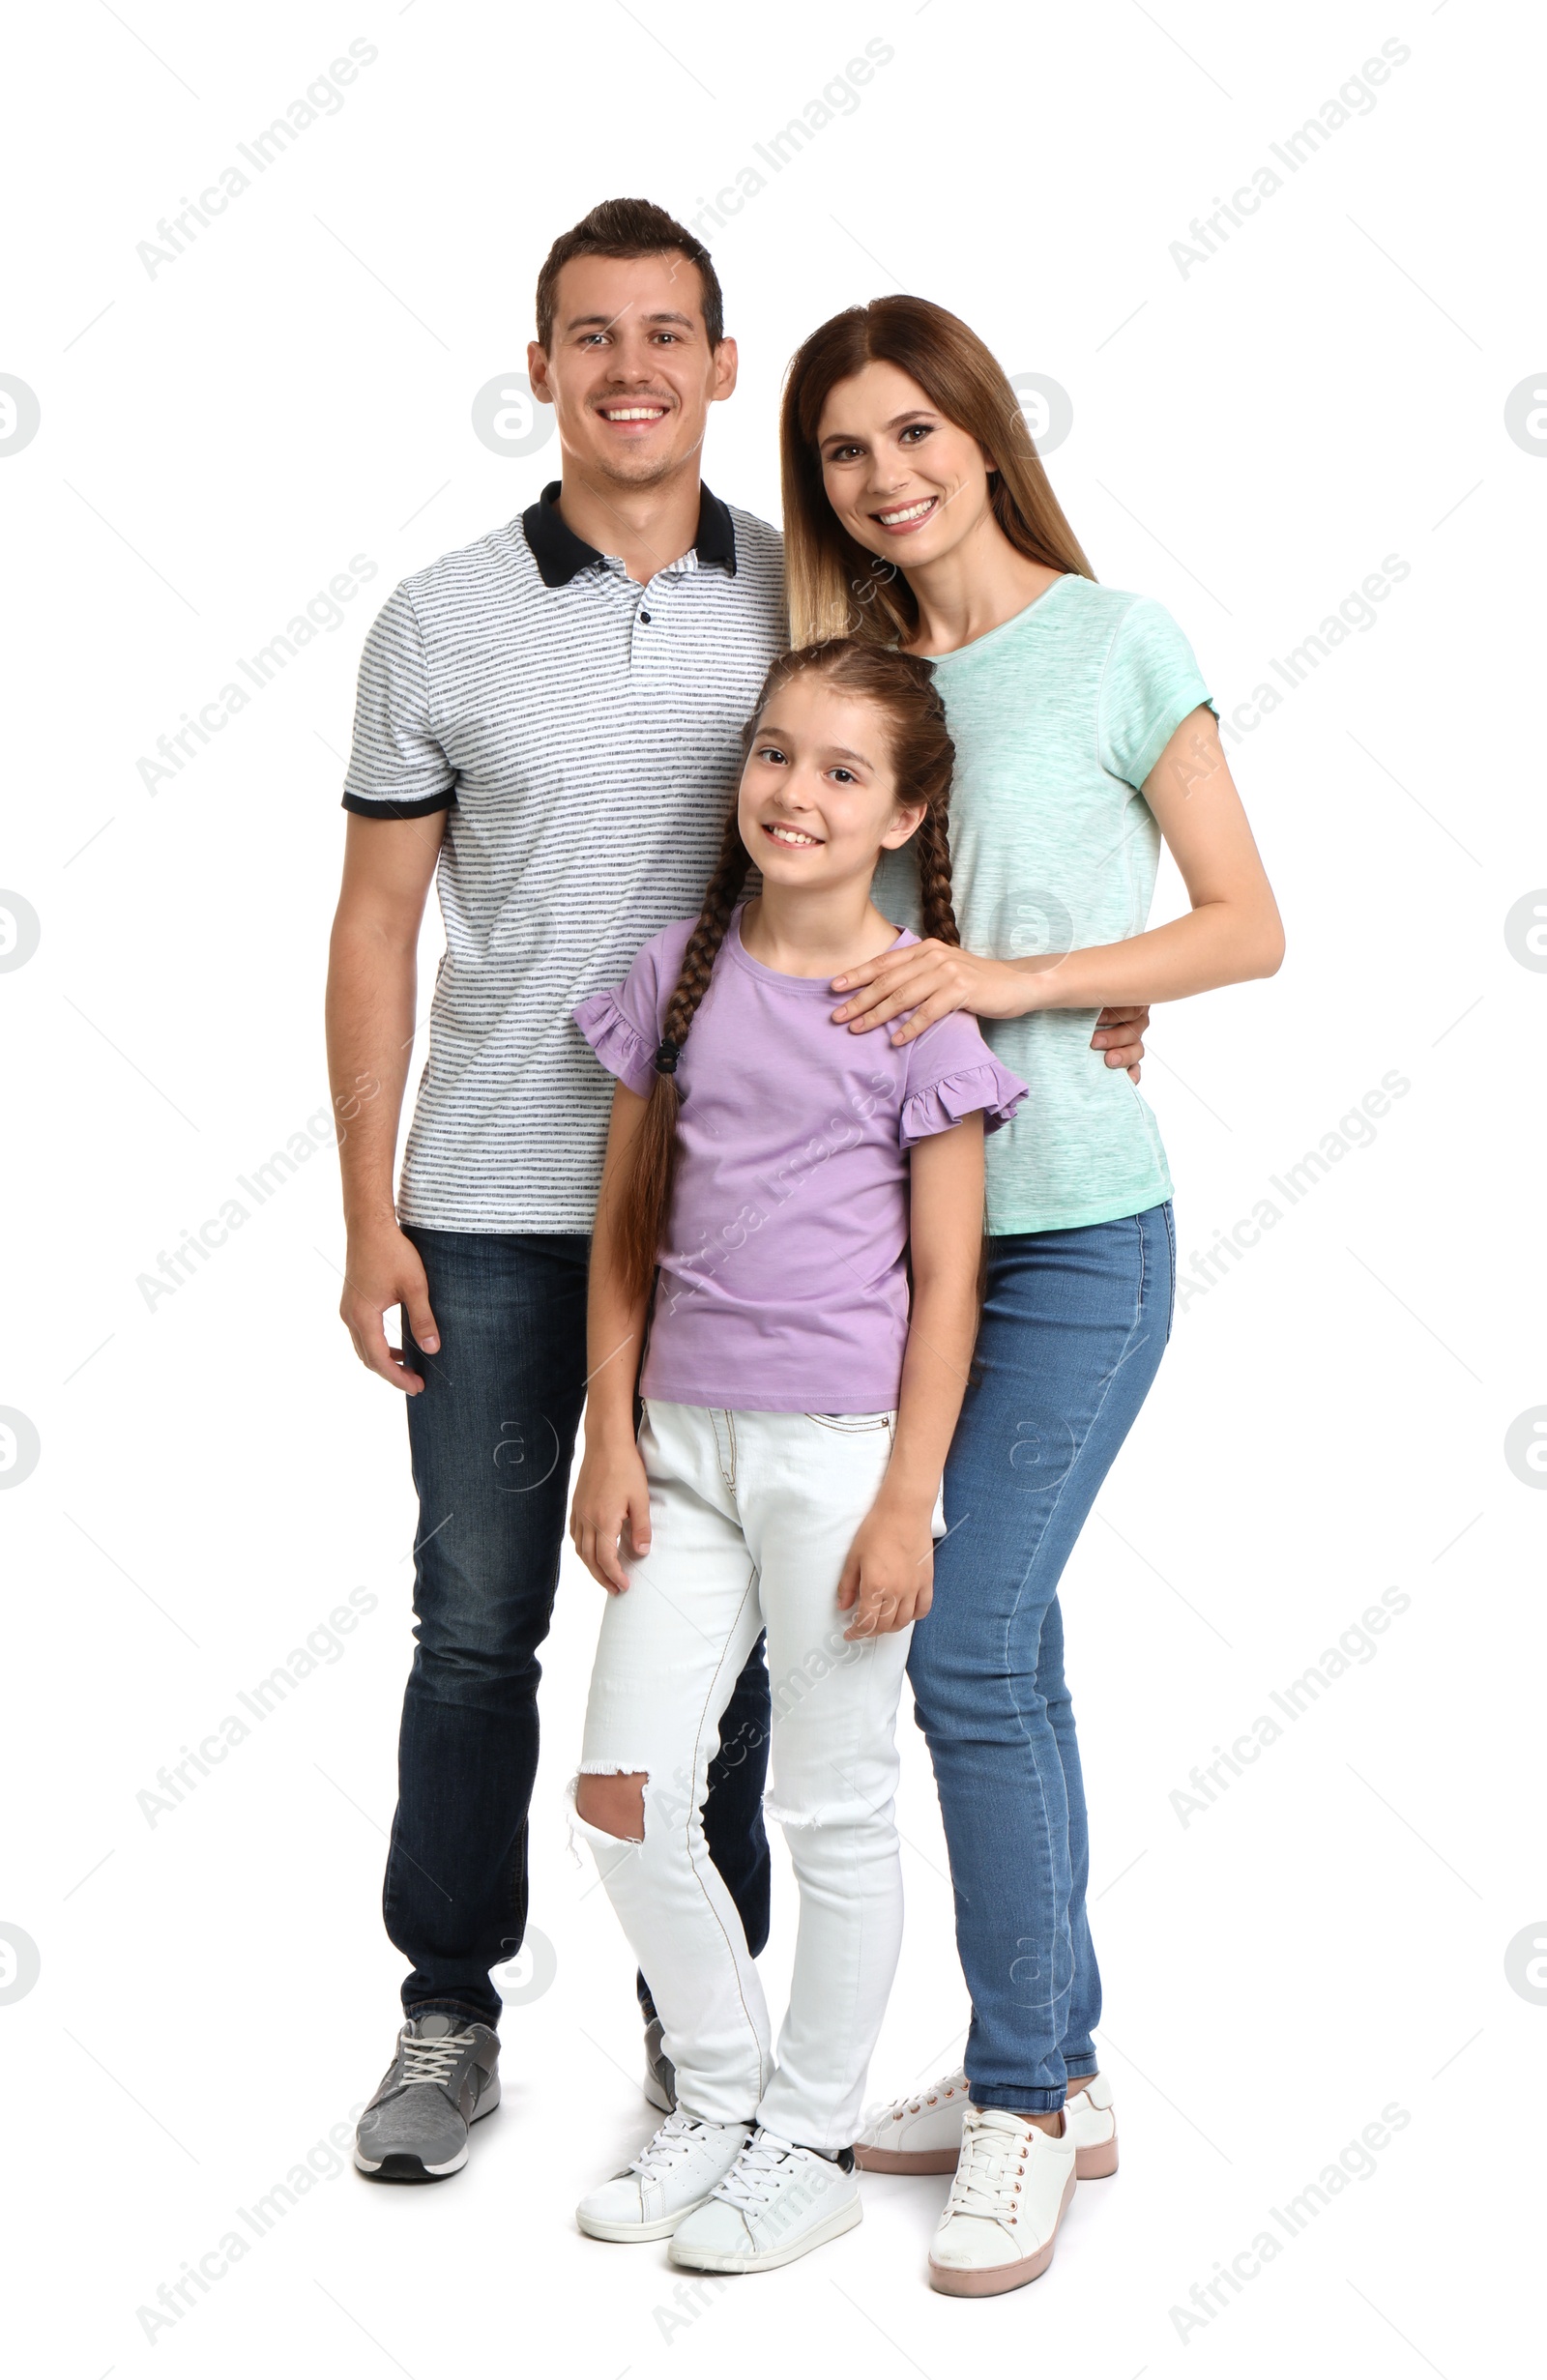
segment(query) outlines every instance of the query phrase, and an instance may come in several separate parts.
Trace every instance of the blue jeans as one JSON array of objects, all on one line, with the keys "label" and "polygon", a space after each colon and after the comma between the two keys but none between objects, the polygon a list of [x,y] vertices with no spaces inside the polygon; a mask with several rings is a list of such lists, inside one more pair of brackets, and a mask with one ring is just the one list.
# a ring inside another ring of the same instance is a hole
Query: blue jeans
[{"label": "blue jeans", "polygon": [[1064,1674],[1059,1579],[1099,1488],[1149,1390],[1170,1331],[1175,1263],[1170,1205],[1082,1229],[993,1238],[975,1370],[945,1474],[948,1535],[936,1551],[933,1611],[915,1630],[909,1673],[940,1792],[954,1892],[958,1949],[974,2010],[965,2064],[975,2104],[1045,2113],[1063,2105],[1066,2082],[1097,2071],[1092,2034],[1100,2015],[1100,1985],[1086,1911],[1089,1860],[1087,1821],[1071,1701]]},{"label": "blue jeans", "polygon": [[[498,1234],[413,1229],[442,1343],[433,1357],[416,1348],[403,1316],[403,1348],[426,1387],[406,1401],[413,1472],[421,1505],[415,1553],[416,1651],[404,1699],[399,1745],[399,1790],[382,1902],[389,1937],[413,1964],[401,1993],[406,2013],[442,2010],[497,2027],[502,2004],[488,1972],[520,1949],[527,1916],[527,1817],[539,1759],[539,1648],[548,1630],[564,1540],[571,1456],[584,1401],[588,1238],[582,1234]],[[771,1714],[762,1644],[754,1647],[724,1718],[703,1819],[710,1852],[735,1901],[754,1957],[765,1945],[769,1926],[770,1860],[761,1809]]]}]

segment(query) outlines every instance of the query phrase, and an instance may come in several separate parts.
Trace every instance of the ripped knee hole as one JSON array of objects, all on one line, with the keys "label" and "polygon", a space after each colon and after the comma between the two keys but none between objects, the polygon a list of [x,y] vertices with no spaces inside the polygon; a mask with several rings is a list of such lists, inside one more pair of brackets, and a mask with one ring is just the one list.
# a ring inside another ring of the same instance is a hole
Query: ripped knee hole
[{"label": "ripped knee hole", "polygon": [[649,1775],[648,1771],[625,1772],[614,1770],[605,1772],[583,1771],[577,1780],[575,1805],[577,1815],[588,1824],[622,1841],[642,1842],[644,1835],[644,1790]]}]

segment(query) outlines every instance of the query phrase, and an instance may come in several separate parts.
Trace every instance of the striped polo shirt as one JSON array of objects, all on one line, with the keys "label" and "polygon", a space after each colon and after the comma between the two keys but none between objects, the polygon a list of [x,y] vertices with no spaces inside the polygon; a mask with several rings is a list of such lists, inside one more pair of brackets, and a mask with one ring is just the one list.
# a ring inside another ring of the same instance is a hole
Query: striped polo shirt
[{"label": "striped polo shirt", "polygon": [[613,1088],[571,1018],[577,1001],[624,981],[639,948],[669,922],[697,912],[740,776],[742,732],[768,668],[786,643],[780,537],[771,526],[703,491],[694,547],[642,585],[565,526],[554,482],[521,517],[402,581],[375,619],[363,653],[344,808],[357,814],[404,820],[448,811],[437,880],[447,942],[430,1010],[428,1054],[404,1156],[398,1210],[404,1224],[447,1230],[548,1233],[590,1230]]}]

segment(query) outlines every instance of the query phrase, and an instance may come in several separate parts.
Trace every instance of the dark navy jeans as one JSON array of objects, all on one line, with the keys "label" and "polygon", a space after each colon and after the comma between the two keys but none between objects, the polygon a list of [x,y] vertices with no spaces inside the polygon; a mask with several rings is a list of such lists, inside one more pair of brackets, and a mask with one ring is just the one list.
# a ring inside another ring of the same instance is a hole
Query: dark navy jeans
[{"label": "dark navy jeans", "polygon": [[1170,1330],[1175,1264],[1170,1205],[1095,1227],[991,1238],[987,1292],[973,1375],[946,1470],[945,1505],[949,1533],[936,1551],[933,1610],[915,1630],[908,1671],[939,1787],[954,1892],[958,1948],[974,2009],[965,2063],[974,2104],[1042,2113],[1063,2105],[1067,2080],[1095,2074],[1100,1983],[1086,1912],[1089,1837],[1072,1706],[1064,1672],[1059,1581],[1086,1517],[1153,1379]]},{"label": "dark navy jeans", "polygon": [[[488,1971],[519,1950],[527,1918],[527,1818],[539,1757],[539,1648],[548,1630],[565,1535],[571,1456],[584,1402],[588,1238],[582,1234],[497,1234],[413,1229],[442,1343],[433,1357],[416,1348],[403,1316],[403,1347],[426,1387],[406,1401],[414,1479],[421,1504],[415,1553],[416,1652],[406,1691],[399,1744],[399,1795],[385,1877],[384,1913],[389,1937],[413,1964],[402,1993],[406,2013],[440,2009],[497,2026],[502,2005]],[[762,1645],[754,1649],[724,1720],[703,1816],[710,1852],[736,1902],[754,1957],[767,1943],[771,1867],[762,1813],[771,1704]]]}]

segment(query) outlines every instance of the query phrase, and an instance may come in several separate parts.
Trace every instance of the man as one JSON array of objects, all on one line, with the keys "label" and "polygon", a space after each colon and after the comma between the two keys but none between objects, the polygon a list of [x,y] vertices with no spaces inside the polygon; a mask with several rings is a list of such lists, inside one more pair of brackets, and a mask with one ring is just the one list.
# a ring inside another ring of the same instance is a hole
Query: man
[{"label": "man", "polygon": [[[470,2124],[498,2104],[499,1997],[488,1971],[519,1949],[525,1923],[527,1815],[538,1757],[538,1657],[556,1589],[572,1449],[584,1398],[586,1263],[612,1086],[569,1019],[576,1000],[623,979],[643,942],[700,903],[740,771],[740,731],[784,635],[777,533],[703,488],[698,468],[710,405],[732,394],[738,366],[712,261],[696,238],[646,201],[601,204],[553,246],[539,280],[530,382],[557,416],[563,475],[522,517],[402,582],[374,624],[364,653],[345,808],[351,814],[327,991],[330,1070],[338,1114],[348,1247],[341,1313],[362,1361],[405,1393],[420,1520],[416,1543],[416,1653],[405,1698],[383,1915],[410,1965],[396,2056],[358,2130],[356,2165],[380,2178],[439,2179],[466,2162]],[[761,1812],[770,1692],[760,1646],[737,1687],[704,1814],[706,1836],[756,1955],[768,1938],[769,1863]],[[436,865],[448,944],[431,1006],[430,1047],[394,1206],[392,1171],[415,1018],[417,935]],[[651,2098],[671,2106],[671,2075],[642,1978]],[[383,1312],[402,1308],[402,1348],[388,1346]]]},{"label": "man", "polygon": [[[356,2165],[382,2179],[438,2180],[466,2162],[470,2124],[498,2104],[499,1998],[488,1972],[519,1949],[527,1914],[526,1825],[538,1754],[538,1659],[557,1582],[571,1455],[584,1397],[586,1262],[611,1089],[570,1019],[577,1000],[622,980],[646,939],[698,907],[741,769],[740,731],[784,635],[779,538],[769,526],[713,497],[698,476],[709,407],[733,393],[738,363],[712,261],[697,237],[647,201],[605,201],[555,243],[540,275],[529,373],[536,397],[556,407],[563,474],[521,517],[401,583],[374,624],[361,664],[343,884],[331,947],[327,1022],[349,1236],[341,1312],[362,1361],[405,1394],[420,1520],[415,1548],[416,1652],[403,1706],[396,1812],[383,1895],[388,1934],[410,1960],[396,2055],[358,2129]],[[755,1957],[769,1932],[769,1860],[761,1808],[771,1707],[761,1646],[728,1707],[702,1821]],[[431,1006],[430,1047],[394,1205],[392,1171],[416,1014],[415,947],[436,867],[448,945]],[[643,1977],[648,2097],[669,2111],[672,2075]],[[1103,1015],[1096,1042],[1124,1065],[1142,1054],[1129,1011]],[[402,1308],[402,1348],[387,1344],[383,1313]]]}]

